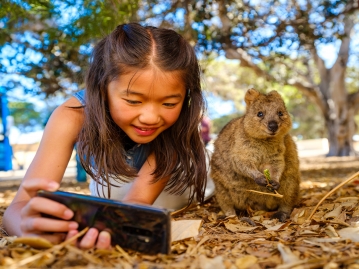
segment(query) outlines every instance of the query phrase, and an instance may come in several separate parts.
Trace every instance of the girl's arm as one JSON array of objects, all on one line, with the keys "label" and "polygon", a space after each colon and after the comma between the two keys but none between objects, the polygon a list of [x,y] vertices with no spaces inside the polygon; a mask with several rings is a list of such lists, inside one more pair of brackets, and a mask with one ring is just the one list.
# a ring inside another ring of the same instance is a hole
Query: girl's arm
[{"label": "girl's arm", "polygon": [[73,213],[64,206],[58,203],[43,198],[35,197],[37,191],[43,189],[52,191],[57,189],[62,179],[72,153],[75,142],[83,122],[83,109],[79,109],[69,108],[72,106],[79,106],[80,104],[75,98],[71,98],[55,110],[47,124],[38,150],[24,178],[14,199],[4,214],[3,223],[5,228],[10,234],[20,236],[36,234],[37,235],[43,233],[43,237],[50,239],[52,241],[57,241],[59,236],[46,233],[44,232],[66,232],[71,228],[77,228],[75,222],[62,221],[42,218],[40,213],[45,213],[59,217],[67,220],[71,218]]},{"label": "girl's arm", "polygon": [[129,202],[143,204],[153,204],[165,187],[169,179],[169,177],[161,179],[155,183],[151,183],[154,177],[150,174],[155,170],[156,164],[155,157],[153,153],[149,155],[149,156],[144,164],[140,170],[138,176],[132,184],[131,188],[128,192],[123,199],[124,202]]}]

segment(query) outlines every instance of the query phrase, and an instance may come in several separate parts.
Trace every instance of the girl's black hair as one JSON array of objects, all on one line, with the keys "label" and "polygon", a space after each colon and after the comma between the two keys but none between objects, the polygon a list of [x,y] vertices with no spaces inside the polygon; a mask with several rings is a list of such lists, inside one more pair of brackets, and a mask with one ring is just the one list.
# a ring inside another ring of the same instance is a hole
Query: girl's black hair
[{"label": "girl's black hair", "polygon": [[97,182],[104,181],[108,187],[108,197],[110,197],[110,177],[118,181],[126,182],[137,175],[136,171],[126,163],[123,141],[125,134],[116,124],[110,116],[107,99],[107,90],[109,83],[123,74],[133,71],[154,66],[163,71],[178,71],[188,91],[179,117],[175,124],[161,133],[151,144],[151,148],[155,155],[157,166],[154,173],[155,182],[170,175],[171,178],[165,189],[174,194],[181,194],[190,187],[190,203],[194,198],[203,203],[207,174],[205,160],[205,148],[200,136],[199,127],[205,106],[200,80],[200,68],[193,48],[182,36],[172,30],[140,25],[136,23],[121,24],[111,33],[100,41],[94,48],[91,63],[86,76],[86,104],[84,108],[85,116],[83,127],[79,135],[78,152],[82,164],[87,173]]}]

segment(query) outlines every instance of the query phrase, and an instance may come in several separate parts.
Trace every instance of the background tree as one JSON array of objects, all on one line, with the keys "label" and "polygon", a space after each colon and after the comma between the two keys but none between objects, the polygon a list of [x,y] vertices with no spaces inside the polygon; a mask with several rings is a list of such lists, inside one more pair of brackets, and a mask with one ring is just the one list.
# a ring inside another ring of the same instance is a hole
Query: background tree
[{"label": "background tree", "polygon": [[10,114],[13,118],[14,119],[14,123],[19,130],[23,132],[25,132],[28,130],[32,130],[37,128],[42,125],[43,125],[44,118],[41,114],[41,112],[37,111],[33,103],[25,102],[10,102],[8,106]]},{"label": "background tree", "polygon": [[[323,117],[330,146],[329,155],[354,155],[352,137],[355,131],[354,117],[358,112],[359,102],[358,77],[350,68],[356,66],[348,64],[354,62],[354,51],[351,34],[357,19],[357,1],[341,0],[282,1],[270,0],[257,1],[241,0],[178,0],[168,1],[148,0],[144,1],[116,0],[107,1],[91,0],[69,0],[65,1],[31,0],[22,1],[6,0],[0,3],[0,39],[1,57],[7,56],[0,60],[0,78],[3,84],[8,81],[8,89],[12,88],[24,80],[3,79],[5,73],[7,77],[12,72],[30,78],[30,82],[22,86],[31,91],[42,91],[49,95],[56,92],[82,88],[81,78],[87,64],[93,40],[110,31],[119,23],[133,21],[171,27],[183,33],[197,49],[200,57],[214,55],[239,60],[241,68],[251,70],[253,78],[247,88],[254,85],[259,81],[267,81],[257,84],[256,88],[263,91],[280,86],[282,92],[286,86],[296,87],[302,94],[293,93],[292,96],[305,96],[311,100]],[[328,44],[339,44],[337,59],[332,67],[326,67],[320,56],[321,49]],[[351,75],[354,79],[348,80]]]},{"label": "background tree", "polygon": [[[0,77],[3,81],[4,87],[10,90],[20,84],[26,90],[33,93],[39,93],[43,92],[50,96],[56,92],[64,92],[83,88],[82,81],[83,74],[88,62],[92,48],[93,42],[112,31],[118,24],[136,19],[139,1],[135,0],[108,1],[78,0],[55,1],[41,0],[26,0],[22,1],[6,0],[0,2],[0,23],[1,27],[0,36]],[[27,79],[15,79],[9,74],[15,74]]]},{"label": "background tree", "polygon": [[[350,89],[346,82],[349,56],[353,56],[350,45],[354,27],[358,19],[358,1],[334,0],[276,1],[272,0],[260,1],[207,0],[197,1],[189,0],[185,1],[172,1],[172,5],[168,5],[166,10],[162,9],[160,14],[156,14],[162,25],[169,25],[176,19],[166,16],[167,12],[173,14],[182,12],[186,23],[178,26],[188,35],[192,32],[192,39],[197,42],[199,51],[203,54],[210,54],[215,51],[229,59],[240,59],[240,66],[252,69],[259,77],[285,85],[294,86],[312,101],[319,109],[324,119],[329,145],[329,156],[343,156],[355,154],[352,141],[352,137],[355,132],[354,115],[358,113],[359,105],[359,94],[358,87]],[[325,44],[339,44],[339,48],[334,65],[329,68],[325,66],[325,62],[318,54]]]},{"label": "background tree", "polygon": [[280,92],[293,119],[293,128],[290,134],[300,139],[308,139],[321,138],[326,136],[324,124],[318,107],[313,103],[308,101],[308,99],[303,93],[292,86],[286,86],[274,81],[268,81],[262,77],[258,77],[252,69],[248,68],[239,68],[238,64],[239,60],[215,59],[207,59],[201,63],[205,76],[204,88],[211,94],[217,95],[224,100],[230,100],[234,102],[235,112],[232,114],[223,116],[212,120],[212,132],[217,133],[232,119],[243,114],[245,109],[244,98],[245,92],[251,87],[265,91],[276,90]]}]

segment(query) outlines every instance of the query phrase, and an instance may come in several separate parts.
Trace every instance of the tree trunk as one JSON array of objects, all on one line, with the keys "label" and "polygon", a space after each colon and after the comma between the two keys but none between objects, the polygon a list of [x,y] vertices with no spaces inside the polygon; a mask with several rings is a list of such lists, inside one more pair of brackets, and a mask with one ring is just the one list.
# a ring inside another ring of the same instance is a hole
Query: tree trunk
[{"label": "tree trunk", "polygon": [[328,156],[354,156],[355,152],[352,139],[356,129],[354,117],[355,113],[355,109],[350,103],[348,96],[348,92],[346,88],[345,81],[348,58],[349,57],[350,33],[353,27],[353,22],[351,18],[346,18],[345,23],[345,36],[342,40],[337,59],[332,68],[328,69],[324,66],[323,60],[318,57],[316,51],[312,51],[320,76],[321,80],[319,87],[321,94],[317,99],[321,99],[321,103],[327,104],[321,108],[325,121],[325,125],[327,129],[329,148]]},{"label": "tree trunk", "polygon": [[[281,82],[284,84],[294,86],[318,105],[322,113],[327,131],[329,146],[329,152],[327,156],[354,156],[355,152],[352,139],[356,129],[354,118],[355,112],[359,110],[359,93],[349,94],[346,88],[345,81],[351,36],[350,34],[354,25],[353,17],[347,16],[344,20],[344,36],[339,50],[337,59],[333,66],[329,69],[325,67],[324,61],[319,57],[315,48],[310,50],[312,57],[319,72],[320,80],[319,84],[315,83],[315,74],[311,71],[311,67],[307,62],[307,67],[309,71],[309,75],[304,79],[298,74],[298,78],[294,78]],[[243,49],[234,47],[229,41],[223,45],[228,59],[236,59],[240,60],[240,65],[251,69],[255,72],[257,76],[262,77],[270,81],[277,81],[277,79],[252,61],[251,57]],[[220,9],[219,16],[221,20],[223,32],[229,32],[230,25],[225,10]]]},{"label": "tree trunk", "polygon": [[349,112],[344,120],[332,120],[325,116],[325,123],[328,133],[329,151],[327,156],[354,156],[356,153],[353,144],[352,138],[354,134],[355,127],[354,120],[354,114]]}]

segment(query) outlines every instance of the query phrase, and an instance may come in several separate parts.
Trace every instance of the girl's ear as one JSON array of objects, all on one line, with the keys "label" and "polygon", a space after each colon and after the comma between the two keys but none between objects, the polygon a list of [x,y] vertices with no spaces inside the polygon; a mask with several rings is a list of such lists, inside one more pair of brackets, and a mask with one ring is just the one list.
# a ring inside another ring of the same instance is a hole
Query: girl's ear
[{"label": "girl's ear", "polygon": [[253,101],[257,99],[260,94],[258,91],[253,88],[252,88],[248,90],[245,95],[245,102],[247,106],[248,106],[253,103]]}]

